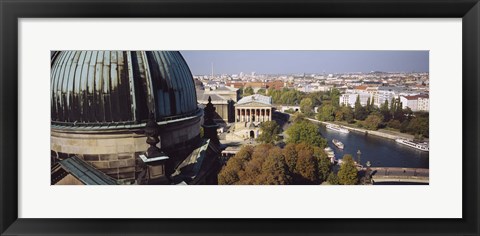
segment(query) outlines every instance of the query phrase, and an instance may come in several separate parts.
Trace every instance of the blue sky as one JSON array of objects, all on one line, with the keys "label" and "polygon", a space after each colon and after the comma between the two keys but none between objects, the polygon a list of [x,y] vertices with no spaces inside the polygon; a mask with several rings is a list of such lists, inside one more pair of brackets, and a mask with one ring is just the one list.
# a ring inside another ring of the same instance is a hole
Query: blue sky
[{"label": "blue sky", "polygon": [[197,50],[195,51],[181,51],[191,70],[193,75],[200,75],[211,74],[211,66],[213,62],[215,74],[238,74],[241,72],[248,74],[252,72],[259,74],[280,74],[323,73],[362,72],[378,71],[391,72],[429,72],[429,51],[209,51]]}]

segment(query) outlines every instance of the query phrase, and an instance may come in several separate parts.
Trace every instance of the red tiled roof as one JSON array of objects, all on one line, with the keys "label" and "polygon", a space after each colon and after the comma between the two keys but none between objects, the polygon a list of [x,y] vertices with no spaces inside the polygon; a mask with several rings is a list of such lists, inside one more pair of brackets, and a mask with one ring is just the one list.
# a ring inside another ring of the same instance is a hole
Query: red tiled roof
[{"label": "red tiled roof", "polygon": [[355,89],[358,90],[366,90],[367,88],[367,86],[363,85],[359,86],[356,86]]},{"label": "red tiled roof", "polygon": [[428,95],[416,95],[412,96],[402,96],[408,100],[418,100],[418,98],[428,98]]}]

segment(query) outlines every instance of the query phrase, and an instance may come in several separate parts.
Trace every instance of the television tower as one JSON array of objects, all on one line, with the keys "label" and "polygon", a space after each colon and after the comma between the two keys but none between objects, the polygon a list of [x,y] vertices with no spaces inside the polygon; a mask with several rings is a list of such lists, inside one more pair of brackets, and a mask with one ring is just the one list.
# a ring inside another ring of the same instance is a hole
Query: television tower
[{"label": "television tower", "polygon": [[211,66],[211,77],[213,80],[214,72],[214,65],[212,61]]}]

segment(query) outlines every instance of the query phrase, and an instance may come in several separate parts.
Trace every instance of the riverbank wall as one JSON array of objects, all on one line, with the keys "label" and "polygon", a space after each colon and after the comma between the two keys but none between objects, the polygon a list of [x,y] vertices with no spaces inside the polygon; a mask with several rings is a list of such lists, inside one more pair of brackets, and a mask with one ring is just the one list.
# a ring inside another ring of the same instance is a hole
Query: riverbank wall
[{"label": "riverbank wall", "polygon": [[[342,127],[354,132],[361,133],[367,135],[371,135],[379,137],[393,140],[402,138],[405,139],[413,139],[413,135],[405,134],[398,135],[390,134],[379,131],[375,131],[358,128],[353,127],[345,126],[342,125]],[[313,122],[320,123],[326,125],[330,124],[333,125],[338,125],[330,122],[319,121],[314,119],[309,118],[305,118],[308,120]]]}]

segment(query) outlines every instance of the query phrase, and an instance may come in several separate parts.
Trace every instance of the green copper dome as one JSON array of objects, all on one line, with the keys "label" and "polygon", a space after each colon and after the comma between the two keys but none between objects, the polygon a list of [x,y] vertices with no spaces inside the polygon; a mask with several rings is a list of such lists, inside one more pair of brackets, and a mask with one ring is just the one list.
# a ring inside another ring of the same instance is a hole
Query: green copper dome
[{"label": "green copper dome", "polygon": [[188,66],[180,53],[175,51],[61,51],[53,53],[51,61],[51,121],[53,126],[88,127],[115,127],[139,124],[144,124],[148,119],[150,111],[154,114],[157,121],[176,119],[198,113],[196,94],[194,81]]}]

